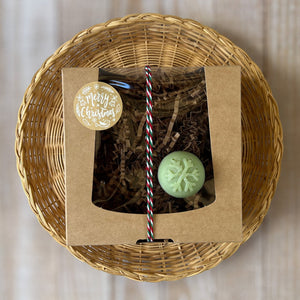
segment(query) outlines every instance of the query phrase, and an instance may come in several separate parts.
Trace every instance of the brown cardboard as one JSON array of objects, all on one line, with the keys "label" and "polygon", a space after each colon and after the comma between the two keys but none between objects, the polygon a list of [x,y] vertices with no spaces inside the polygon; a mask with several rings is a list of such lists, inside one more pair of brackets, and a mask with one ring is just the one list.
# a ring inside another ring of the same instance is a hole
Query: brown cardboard
[{"label": "brown cardboard", "polygon": [[[212,153],[214,172],[216,199],[211,205],[203,208],[185,212],[154,215],[154,233],[155,239],[171,239],[175,242],[216,242],[233,241],[238,242],[242,240],[242,189],[241,166],[241,97],[240,67],[229,66],[227,67],[206,67],[205,70],[208,104]],[[73,111],[73,102],[77,91],[85,84],[98,79],[98,69],[74,68],[63,69],[64,126],[65,140],[66,209],[67,245],[134,244],[141,239],[146,239],[146,215],[140,214],[130,214],[108,211],[95,206],[92,202],[92,192],[95,132],[82,126],[77,120]]]}]

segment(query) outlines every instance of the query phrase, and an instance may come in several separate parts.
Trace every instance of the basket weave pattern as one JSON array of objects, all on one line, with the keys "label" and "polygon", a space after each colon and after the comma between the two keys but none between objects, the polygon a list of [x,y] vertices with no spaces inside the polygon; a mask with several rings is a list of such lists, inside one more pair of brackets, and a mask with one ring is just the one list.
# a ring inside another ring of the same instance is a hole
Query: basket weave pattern
[{"label": "basket weave pattern", "polygon": [[260,225],[267,212],[278,181],[283,148],[282,141],[282,130],[277,107],[269,87],[260,70],[247,54],[226,38],[213,30],[194,21],[171,16],[164,16],[156,14],[140,14],[112,20],[106,23],[94,26],[78,34],[59,48],[51,57],[47,59],[34,76],[31,83],[27,89],[19,111],[16,133],[16,145],[17,167],[29,202],[40,223],[51,235],[54,239],[63,245],[76,257],[94,267],[113,274],[123,275],[135,280],[148,281],[174,280],[193,275],[214,267],[234,253],[239,247],[241,243],[217,243],[157,244],[98,246],[88,246],[67,247],[65,243],[65,203],[64,160],[61,68],[66,67],[98,67],[109,68],[142,67],[146,65],[170,67],[175,66],[232,65],[240,65],[242,69],[242,132],[243,154],[242,158],[243,192],[243,242],[247,241]]}]

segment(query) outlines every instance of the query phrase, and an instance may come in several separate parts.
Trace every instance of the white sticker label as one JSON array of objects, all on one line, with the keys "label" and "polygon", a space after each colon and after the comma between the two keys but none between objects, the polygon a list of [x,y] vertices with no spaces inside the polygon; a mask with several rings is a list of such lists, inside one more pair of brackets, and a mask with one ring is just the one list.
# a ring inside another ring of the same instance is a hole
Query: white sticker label
[{"label": "white sticker label", "polygon": [[122,114],[123,106],[121,98],[117,90],[110,85],[103,82],[92,82],[83,86],[77,93],[74,100],[74,112],[76,117],[81,124],[88,128],[92,130],[105,130],[113,126],[117,123],[120,118]]}]

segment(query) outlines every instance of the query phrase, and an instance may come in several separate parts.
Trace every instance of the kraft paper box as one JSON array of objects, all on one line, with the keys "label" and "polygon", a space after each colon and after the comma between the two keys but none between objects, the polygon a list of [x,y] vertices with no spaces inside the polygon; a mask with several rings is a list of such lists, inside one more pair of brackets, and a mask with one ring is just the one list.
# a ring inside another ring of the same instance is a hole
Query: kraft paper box
[{"label": "kraft paper box", "polygon": [[[215,190],[215,202],[205,207],[184,212],[158,214],[154,214],[154,239],[170,239],[175,242],[189,243],[206,242],[240,242],[242,238],[242,184],[241,161],[242,150],[241,135],[241,90],[240,67],[236,66],[216,67],[205,67],[205,75],[210,134]],[[76,119],[74,111],[74,100],[77,92],[87,83],[98,81],[98,68],[64,68],[63,72],[64,133],[65,139],[65,172],[66,194],[66,236],[68,245],[87,245],[134,244],[139,240],[146,240],[146,214],[123,213],[106,210],[96,206],[92,202],[92,197],[94,162],[95,131],[85,127]]]}]

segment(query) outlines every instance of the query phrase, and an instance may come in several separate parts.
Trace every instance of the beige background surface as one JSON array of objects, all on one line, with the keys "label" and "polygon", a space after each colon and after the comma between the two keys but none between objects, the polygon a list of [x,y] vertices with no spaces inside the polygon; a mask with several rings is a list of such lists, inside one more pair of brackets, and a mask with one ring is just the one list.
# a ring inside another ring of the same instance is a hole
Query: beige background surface
[{"label": "beige background surface", "polygon": [[[300,0],[224,0],[189,1],[185,0],[122,0],[97,0],[93,1],[65,0],[0,0],[0,20],[1,24],[0,43],[0,96],[1,102],[0,117],[1,142],[0,153],[0,242],[0,299],[172,299],[234,299],[253,300],[299,299],[300,261],[300,208],[299,204],[300,188],[299,131],[300,121],[300,54]],[[280,181],[269,212],[262,225],[249,241],[240,248],[236,254],[213,269],[193,277],[174,282],[164,282],[156,284],[135,282],[125,278],[114,276],[95,270],[74,258],[42,229],[29,207],[16,171],[14,151],[14,132],[17,119],[17,111],[22,100],[22,96],[34,73],[48,56],[61,44],[69,39],[77,32],[94,24],[135,12],[156,12],[164,14],[171,14],[194,19],[219,31],[245,50],[262,69],[278,102],[284,131],[285,150]]]}]

